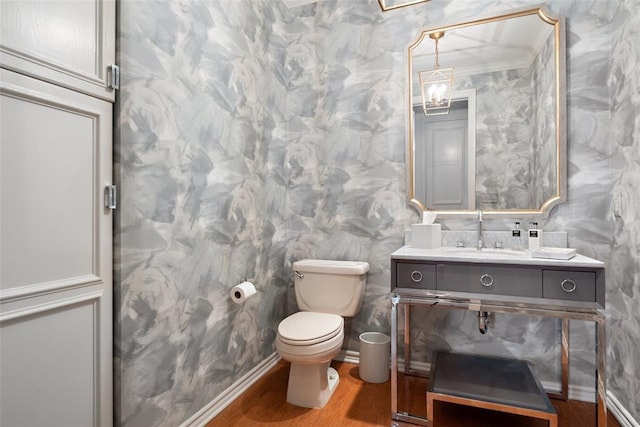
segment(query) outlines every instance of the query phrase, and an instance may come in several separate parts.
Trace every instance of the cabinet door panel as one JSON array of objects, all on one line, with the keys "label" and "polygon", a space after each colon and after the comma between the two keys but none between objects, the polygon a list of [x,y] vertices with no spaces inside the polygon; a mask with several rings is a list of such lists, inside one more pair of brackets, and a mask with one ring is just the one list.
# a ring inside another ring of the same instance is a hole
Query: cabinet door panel
[{"label": "cabinet door panel", "polygon": [[33,1],[0,1],[0,65],[4,68],[15,71],[110,101],[114,100],[114,91],[106,87],[107,67],[115,62],[115,2],[110,0],[56,1],[37,0]]},{"label": "cabinet door panel", "polygon": [[567,300],[591,302],[596,301],[596,276],[594,272],[582,272],[554,270],[545,270],[543,274],[543,297],[547,298]]},{"label": "cabinet door panel", "polygon": [[411,263],[397,263],[397,287],[403,288],[426,289],[436,290],[436,276],[435,265],[431,264]]},{"label": "cabinet door panel", "polygon": [[0,426],[111,426],[113,417],[112,402],[112,212],[104,207],[103,187],[112,180],[112,104],[106,101],[0,68],[0,233],[0,397]]},{"label": "cabinet door panel", "polygon": [[95,373],[99,367],[95,355],[97,349],[96,340],[99,333],[96,319],[99,306],[96,299],[44,311],[0,323],[0,339],[2,343],[0,370],[2,399],[0,424],[8,426],[91,426],[100,425],[94,414],[96,407],[94,400],[98,385]]}]

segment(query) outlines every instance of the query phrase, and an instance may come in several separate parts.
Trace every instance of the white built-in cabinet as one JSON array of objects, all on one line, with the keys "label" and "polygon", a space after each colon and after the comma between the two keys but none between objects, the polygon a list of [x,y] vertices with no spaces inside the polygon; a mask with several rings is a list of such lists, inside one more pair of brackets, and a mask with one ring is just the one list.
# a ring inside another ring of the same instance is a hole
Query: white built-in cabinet
[{"label": "white built-in cabinet", "polygon": [[106,83],[111,77],[108,66],[115,63],[115,0],[1,0],[0,5],[1,26],[0,33],[0,62],[4,68],[77,91],[113,102],[115,97],[114,92]]},{"label": "white built-in cabinet", "polygon": [[113,425],[112,346],[112,210],[105,206],[105,188],[112,183],[112,140],[114,91],[106,82],[111,78],[108,68],[115,61],[115,2],[94,0],[54,1],[0,0],[0,366],[0,425],[4,427],[41,426],[109,426]]}]

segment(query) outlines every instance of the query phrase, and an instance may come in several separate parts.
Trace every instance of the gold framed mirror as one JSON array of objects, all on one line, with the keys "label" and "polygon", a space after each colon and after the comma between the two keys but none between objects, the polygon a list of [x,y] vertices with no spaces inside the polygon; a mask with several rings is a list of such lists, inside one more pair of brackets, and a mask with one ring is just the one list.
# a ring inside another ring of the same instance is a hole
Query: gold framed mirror
[{"label": "gold framed mirror", "polygon": [[[518,216],[547,215],[552,208],[566,200],[566,58],[564,19],[541,7],[516,10],[500,15],[423,30],[407,50],[406,101],[407,129],[407,190],[409,203],[421,212],[428,210],[443,215],[469,215],[481,210],[487,214]],[[446,82],[437,88],[420,86],[423,74],[444,71],[454,69],[451,88],[445,88]],[[448,93],[451,89],[450,104],[435,114],[425,106],[434,102],[434,94]]]},{"label": "gold framed mirror", "polygon": [[430,1],[431,0],[378,0],[379,5],[382,11],[387,11],[396,9],[413,5]]}]

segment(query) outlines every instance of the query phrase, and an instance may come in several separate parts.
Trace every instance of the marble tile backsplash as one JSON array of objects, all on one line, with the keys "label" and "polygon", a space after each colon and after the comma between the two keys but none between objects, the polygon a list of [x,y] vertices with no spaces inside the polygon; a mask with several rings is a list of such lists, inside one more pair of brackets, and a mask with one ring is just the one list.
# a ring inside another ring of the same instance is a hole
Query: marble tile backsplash
[{"label": "marble tile backsplash", "polygon": [[[489,248],[495,248],[498,241],[505,249],[528,250],[528,245],[527,234],[526,230],[521,230],[521,237],[513,237],[511,231],[492,231],[488,230],[483,232],[484,247]],[[477,231],[461,230],[442,230],[442,246],[449,247],[458,247],[458,243],[461,239],[465,247],[476,247],[477,241]],[[567,232],[543,232],[542,246],[563,248],[567,248]]]}]

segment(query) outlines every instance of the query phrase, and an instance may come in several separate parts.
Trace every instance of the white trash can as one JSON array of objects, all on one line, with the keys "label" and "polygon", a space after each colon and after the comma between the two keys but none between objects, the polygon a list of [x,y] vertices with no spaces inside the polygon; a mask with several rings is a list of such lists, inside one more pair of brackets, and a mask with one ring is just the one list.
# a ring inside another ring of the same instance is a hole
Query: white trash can
[{"label": "white trash can", "polygon": [[377,332],[364,332],[359,337],[360,344],[359,363],[359,375],[362,380],[371,383],[383,383],[389,380],[390,366],[390,339],[387,335]]}]

